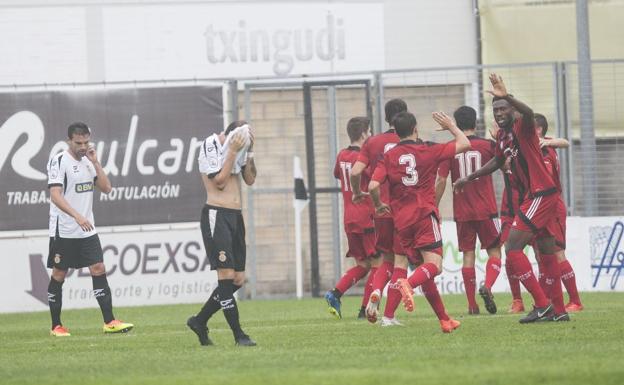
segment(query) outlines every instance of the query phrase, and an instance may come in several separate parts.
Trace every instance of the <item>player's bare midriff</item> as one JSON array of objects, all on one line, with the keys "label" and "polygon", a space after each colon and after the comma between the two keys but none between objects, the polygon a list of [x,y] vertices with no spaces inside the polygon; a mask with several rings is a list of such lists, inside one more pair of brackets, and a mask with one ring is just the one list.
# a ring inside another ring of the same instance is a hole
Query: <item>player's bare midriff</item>
[{"label": "player's bare midriff", "polygon": [[239,175],[232,174],[229,177],[227,182],[222,190],[217,187],[216,183],[205,175],[202,175],[202,179],[207,195],[206,203],[209,205],[220,207],[240,210],[242,206],[241,199],[241,184]]}]

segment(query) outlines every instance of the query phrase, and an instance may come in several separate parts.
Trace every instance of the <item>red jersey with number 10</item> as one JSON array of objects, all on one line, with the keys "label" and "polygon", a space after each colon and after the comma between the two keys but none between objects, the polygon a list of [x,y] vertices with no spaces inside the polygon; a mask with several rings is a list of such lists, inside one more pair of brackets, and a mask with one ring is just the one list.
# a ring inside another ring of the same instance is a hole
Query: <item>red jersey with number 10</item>
[{"label": "red jersey with number 10", "polygon": [[[491,175],[487,175],[466,184],[462,192],[453,194],[453,204],[454,220],[458,222],[475,221],[490,219],[498,216],[495,194]],[[453,183],[479,169],[494,157],[495,142],[472,135],[468,136],[472,149],[464,153],[456,154],[453,159],[441,163],[438,171],[438,175],[443,178],[447,177],[450,170],[451,178]]]},{"label": "red jersey with number 10", "polygon": [[[360,148],[356,146],[351,146],[340,151],[337,156],[334,171],[334,177],[339,180],[344,203],[344,224],[345,232],[350,233],[363,233],[365,229],[369,229],[374,227],[372,219],[374,208],[370,197],[366,197],[363,201],[357,204],[352,202],[352,192],[350,180],[351,169],[358,158],[360,152]],[[362,175],[360,187],[362,191],[367,191],[370,177],[366,170]]]},{"label": "red jersey with number 10", "polygon": [[[383,160],[384,153],[393,148],[399,142],[399,138],[393,129],[392,129],[385,132],[368,138],[363,145],[357,160],[367,165],[367,171],[369,176],[372,175],[378,163]],[[380,187],[380,194],[382,201],[387,202],[389,199],[389,186],[383,182]],[[374,217],[378,217],[376,213]],[[387,218],[387,215],[382,216]]]},{"label": "red jersey with number 10", "polygon": [[425,218],[433,213],[439,219],[439,215],[435,200],[435,182],[439,163],[454,157],[456,150],[455,141],[444,144],[426,143],[419,141],[406,140],[401,142],[384,154],[383,162],[379,163],[371,179],[381,183],[388,182],[390,193],[390,202],[381,200],[391,207],[395,228],[399,231]]}]

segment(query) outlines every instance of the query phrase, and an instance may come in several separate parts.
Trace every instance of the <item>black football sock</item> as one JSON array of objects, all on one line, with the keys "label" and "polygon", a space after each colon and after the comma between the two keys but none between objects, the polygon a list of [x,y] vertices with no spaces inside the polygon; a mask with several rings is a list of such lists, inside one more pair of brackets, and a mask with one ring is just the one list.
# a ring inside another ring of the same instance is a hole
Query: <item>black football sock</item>
[{"label": "black football sock", "polygon": [[97,276],[92,276],[93,287],[93,291],[94,295],[97,300],[101,310],[105,324],[111,322],[114,318],[112,307],[112,297],[110,288],[108,284],[106,274],[104,274]]},{"label": "black football sock", "polygon": [[52,323],[52,328],[58,325],[62,325],[60,317],[61,313],[62,305],[62,286],[64,282],[59,282],[52,278],[51,278],[49,283],[48,290],[48,303],[49,305]]},{"label": "black football sock", "polygon": [[[205,303],[200,311],[196,316],[197,320],[203,324],[206,324],[211,317],[219,310],[222,308],[219,302],[219,291],[217,287],[212,293],[210,297],[206,303]],[[234,285],[233,283],[233,292],[236,292],[242,286]]]},{"label": "black football sock", "polygon": [[226,279],[224,280],[219,280],[218,283],[219,300],[220,306],[229,325],[236,339],[244,334],[240,326],[239,319],[239,314],[236,301],[233,296],[234,290],[233,279]]}]

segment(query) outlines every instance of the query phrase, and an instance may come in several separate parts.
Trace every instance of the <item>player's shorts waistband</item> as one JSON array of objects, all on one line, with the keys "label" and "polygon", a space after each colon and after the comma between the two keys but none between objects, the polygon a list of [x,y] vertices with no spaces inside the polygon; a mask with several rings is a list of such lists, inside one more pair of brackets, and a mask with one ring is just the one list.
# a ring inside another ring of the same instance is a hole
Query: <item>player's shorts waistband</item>
[{"label": "player's shorts waistband", "polygon": [[222,207],[205,204],[202,210],[215,210],[219,211],[228,212],[236,214],[241,214],[243,210],[239,209],[235,209]]},{"label": "player's shorts waistband", "polygon": [[542,190],[534,193],[530,193],[529,196],[530,199],[533,199],[542,196],[552,195],[558,191],[556,187],[551,188],[546,190]]}]

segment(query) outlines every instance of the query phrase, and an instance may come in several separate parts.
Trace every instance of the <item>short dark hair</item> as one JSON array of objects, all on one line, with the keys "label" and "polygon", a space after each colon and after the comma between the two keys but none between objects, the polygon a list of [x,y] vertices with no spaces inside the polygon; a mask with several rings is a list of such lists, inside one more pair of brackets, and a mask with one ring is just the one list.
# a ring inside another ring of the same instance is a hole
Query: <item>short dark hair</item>
[{"label": "short dark hair", "polygon": [[548,122],[546,118],[543,114],[538,113],[534,113],[534,117],[535,121],[538,126],[542,127],[542,134],[545,136],[548,129]]},{"label": "short dark hair", "polygon": [[370,119],[367,117],[353,117],[348,121],[347,126],[347,131],[350,141],[354,142],[360,139],[363,133],[367,132],[369,129]]},{"label": "short dark hair", "polygon": [[416,117],[410,112],[405,111],[397,114],[393,119],[392,124],[395,129],[397,135],[402,139],[412,135],[417,124]]},{"label": "short dark hair", "polygon": [[391,125],[392,125],[393,120],[396,115],[401,112],[407,111],[407,105],[404,100],[396,98],[398,99],[393,99],[389,101],[385,104],[385,121]]},{"label": "short dark hair", "polygon": [[226,136],[233,130],[237,128],[246,124],[248,124],[247,121],[243,120],[236,120],[228,125],[226,128],[225,133]]},{"label": "short dark hair", "polygon": [[70,139],[72,139],[74,135],[90,135],[91,133],[90,129],[89,128],[85,123],[81,122],[74,122],[68,126],[68,131],[67,131],[69,140]]},{"label": "short dark hair", "polygon": [[454,118],[458,127],[461,131],[475,129],[476,125],[476,117],[477,115],[476,110],[471,107],[467,106],[460,106],[454,113]]}]

